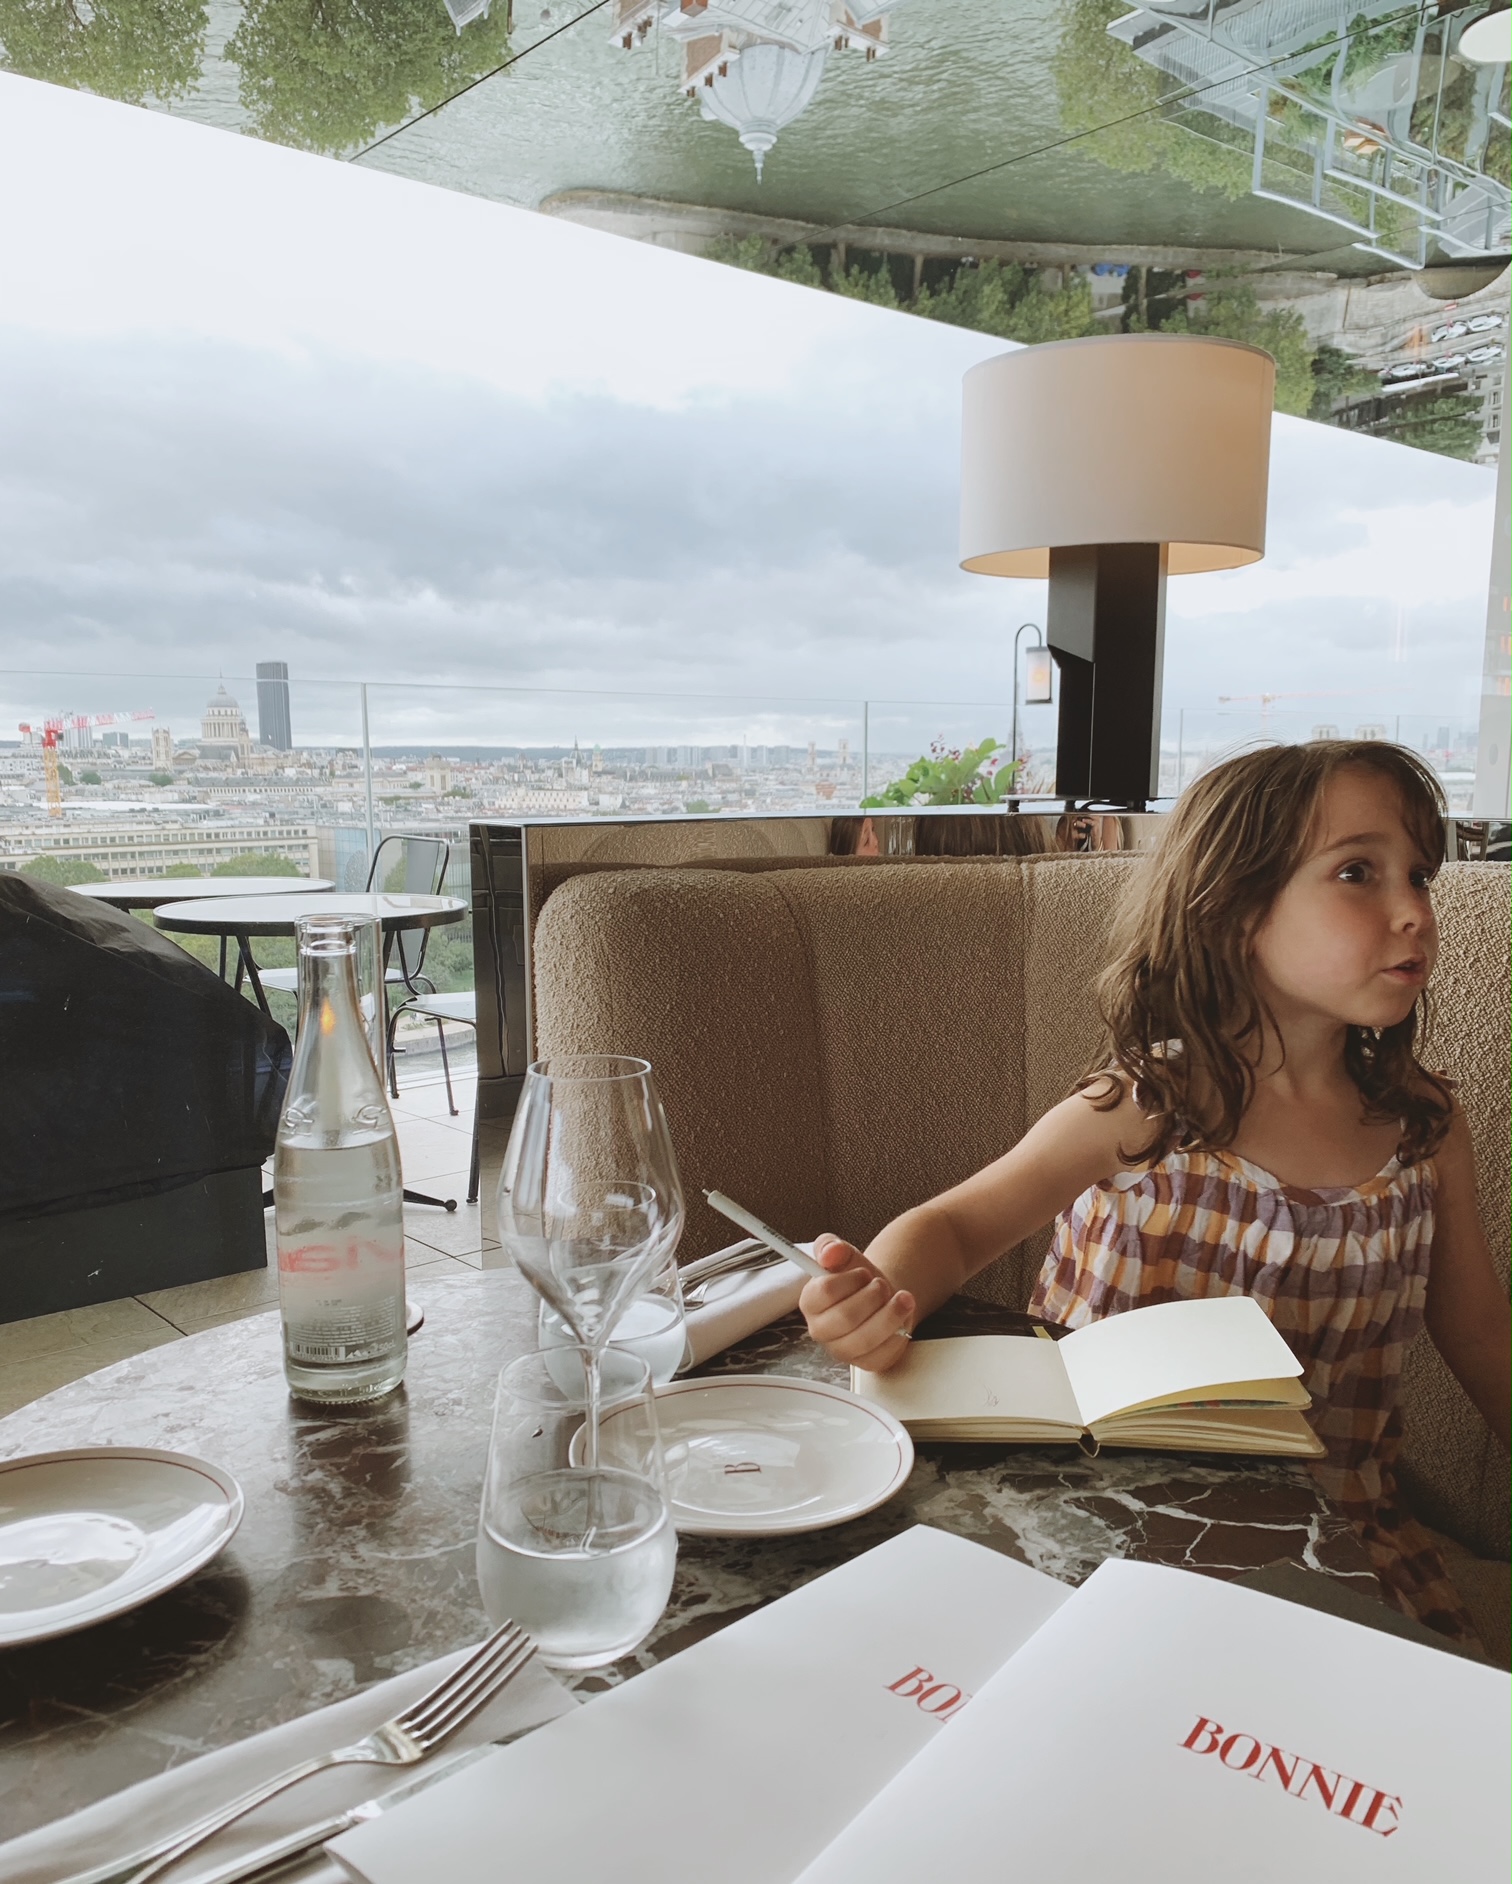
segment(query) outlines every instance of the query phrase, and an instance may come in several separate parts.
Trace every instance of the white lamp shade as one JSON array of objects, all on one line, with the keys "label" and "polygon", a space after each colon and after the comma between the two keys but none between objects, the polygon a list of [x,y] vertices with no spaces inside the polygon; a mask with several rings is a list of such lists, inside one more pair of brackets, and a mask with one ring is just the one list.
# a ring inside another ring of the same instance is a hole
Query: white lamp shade
[{"label": "white lamp shade", "polygon": [[1239,342],[1187,335],[1137,334],[1103,336],[1026,347],[988,359],[966,373],[963,391],[961,567],[975,573],[1031,578],[1048,576],[1050,548],[1107,544],[1168,544],[1168,573],[1194,573],[1242,566],[1263,556],[1275,364],[1269,353]]},{"label": "white lamp shade", "polygon": [[1512,62],[1512,13],[1503,8],[1487,14],[1466,27],[1460,37],[1457,48],[1459,54],[1475,63],[1496,64]]}]

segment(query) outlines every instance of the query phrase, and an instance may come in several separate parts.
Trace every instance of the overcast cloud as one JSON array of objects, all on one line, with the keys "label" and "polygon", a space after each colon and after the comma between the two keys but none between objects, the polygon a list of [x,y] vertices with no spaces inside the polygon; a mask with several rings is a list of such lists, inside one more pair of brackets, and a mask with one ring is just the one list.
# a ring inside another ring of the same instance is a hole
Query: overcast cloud
[{"label": "overcast cloud", "polygon": [[[205,690],[146,677],[246,675],[259,658],[289,661],[306,738],[350,736],[354,680],[386,681],[375,738],[452,739],[805,737],[847,724],[842,698],[980,702],[1006,698],[1011,628],[1043,617],[1044,585],[968,578],[955,567],[959,382],[964,369],[1002,344],[469,199],[8,77],[0,83],[0,411],[1,713],[150,706],[186,719]],[[1490,472],[1294,421],[1277,420],[1267,559],[1250,569],[1171,585],[1166,714],[1211,719],[1221,693],[1306,695],[1277,705],[1320,721],[1424,713],[1475,716],[1494,487]],[[726,696],[716,702],[506,700],[487,686]],[[951,736],[971,735],[976,707],[934,717]],[[1087,448],[1121,453],[1138,476],[1137,450],[1110,438]]]}]

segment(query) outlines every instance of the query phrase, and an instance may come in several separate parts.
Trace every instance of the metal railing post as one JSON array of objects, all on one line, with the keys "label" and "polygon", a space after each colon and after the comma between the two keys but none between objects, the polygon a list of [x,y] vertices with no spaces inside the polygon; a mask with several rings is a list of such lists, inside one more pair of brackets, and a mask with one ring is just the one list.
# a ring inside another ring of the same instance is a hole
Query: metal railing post
[{"label": "metal railing post", "polygon": [[869,700],[863,700],[862,730],[861,798],[863,802],[869,795]]},{"label": "metal railing post", "polygon": [[369,722],[368,687],[365,682],[359,685],[360,698],[365,790],[366,828],[369,868],[376,853],[376,827],[375,823],[372,757]]}]

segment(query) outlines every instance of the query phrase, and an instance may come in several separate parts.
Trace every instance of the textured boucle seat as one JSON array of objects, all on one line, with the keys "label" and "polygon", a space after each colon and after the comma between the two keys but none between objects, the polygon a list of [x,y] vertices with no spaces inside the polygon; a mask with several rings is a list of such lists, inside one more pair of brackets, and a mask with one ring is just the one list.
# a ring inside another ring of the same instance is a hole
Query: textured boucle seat
[{"label": "textured boucle seat", "polygon": [[[651,1059],[666,1106],[690,1203],[684,1260],[728,1242],[728,1227],[703,1204],[702,1189],[722,1187],[793,1236],[828,1227],[864,1243],[890,1218],[995,1158],[1068,1089],[1095,1051],[1100,1029],[1093,992],[1114,907],[1137,857],[1050,857],[762,871],[672,869],[599,873],[565,882],[544,905],[534,944],[538,1052],[616,1051]],[[1435,889],[1443,937],[1426,1059],[1456,1077],[1477,1146],[1483,1224],[1505,1281],[1508,1244],[1508,872],[1500,864],[1446,864]],[[1406,1375],[1404,1481],[1421,1515],[1481,1560],[1492,1582],[1476,1607],[1506,1602],[1507,1460],[1424,1335],[1412,1351]],[[1005,1256],[974,1284],[978,1294],[1022,1307],[1049,1239],[1044,1233]]]}]

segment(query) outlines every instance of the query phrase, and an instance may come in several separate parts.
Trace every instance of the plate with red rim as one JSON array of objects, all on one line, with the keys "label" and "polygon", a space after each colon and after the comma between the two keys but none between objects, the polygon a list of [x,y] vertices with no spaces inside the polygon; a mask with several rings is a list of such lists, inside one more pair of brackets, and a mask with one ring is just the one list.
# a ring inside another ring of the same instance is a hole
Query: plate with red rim
[{"label": "plate with red rim", "polygon": [[[816,1530],[849,1521],[878,1507],[905,1485],[913,1466],[913,1442],[894,1417],[843,1387],[812,1379],[759,1374],[683,1379],[657,1389],[655,1396],[675,1527],[683,1535],[768,1536]],[[609,1411],[600,1430],[603,1463],[613,1464],[615,1411]]]},{"label": "plate with red rim", "polygon": [[235,1480],[224,1470],[188,1455],[149,1448],[111,1447],[49,1452],[0,1461],[0,1648],[52,1639],[124,1613],[183,1582],[224,1549],[241,1521],[245,1499]]}]

